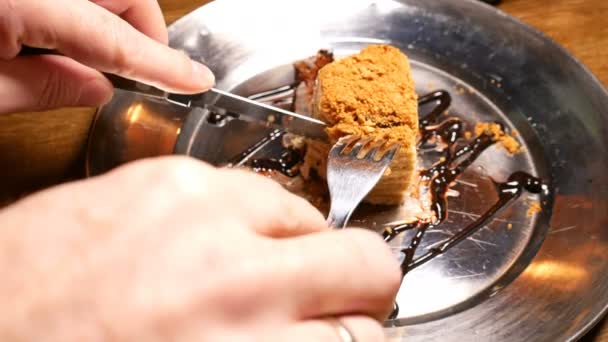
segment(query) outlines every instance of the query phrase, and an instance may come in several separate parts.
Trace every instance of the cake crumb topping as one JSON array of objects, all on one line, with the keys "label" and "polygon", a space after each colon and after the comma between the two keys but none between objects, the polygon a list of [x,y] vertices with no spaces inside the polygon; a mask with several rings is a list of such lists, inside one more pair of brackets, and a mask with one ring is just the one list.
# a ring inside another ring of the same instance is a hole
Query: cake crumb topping
[{"label": "cake crumb topping", "polygon": [[500,125],[496,123],[477,123],[475,127],[475,132],[477,136],[479,136],[485,133],[491,135],[493,140],[498,142],[500,145],[506,149],[508,153],[512,155],[517,153],[521,151],[521,146],[514,136],[506,133],[504,131]]},{"label": "cake crumb topping", "polygon": [[381,138],[409,144],[412,136],[416,136],[418,131],[418,104],[408,58],[397,48],[386,45],[370,45],[358,54],[341,59],[322,68],[319,73],[320,110],[321,119],[329,124],[328,134],[333,138],[354,134],[362,136]]},{"label": "cake crumb topping", "polygon": [[537,213],[541,212],[542,209],[540,203],[537,201],[535,201],[530,203],[527,213],[527,217],[530,217]]}]

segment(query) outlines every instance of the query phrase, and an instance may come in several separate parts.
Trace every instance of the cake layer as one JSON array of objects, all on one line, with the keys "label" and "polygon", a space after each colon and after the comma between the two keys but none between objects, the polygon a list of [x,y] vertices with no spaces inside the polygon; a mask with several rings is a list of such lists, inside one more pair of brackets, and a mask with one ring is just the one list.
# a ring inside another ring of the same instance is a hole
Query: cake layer
[{"label": "cake layer", "polygon": [[400,148],[387,172],[364,201],[376,204],[400,204],[408,193],[416,179],[416,143],[418,131],[418,104],[408,59],[399,49],[385,45],[373,45],[366,48],[359,53],[333,62],[325,66],[319,71],[313,97],[313,116],[327,123],[327,130],[331,145],[309,141],[303,171],[305,177],[313,169],[325,179],[327,155],[330,148],[339,138],[350,135],[376,139],[383,139],[399,144]]}]

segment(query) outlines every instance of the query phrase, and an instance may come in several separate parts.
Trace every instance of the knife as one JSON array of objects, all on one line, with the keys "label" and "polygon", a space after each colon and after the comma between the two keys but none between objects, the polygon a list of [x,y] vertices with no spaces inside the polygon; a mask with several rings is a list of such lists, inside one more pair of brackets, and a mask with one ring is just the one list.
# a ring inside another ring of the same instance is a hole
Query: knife
[{"label": "knife", "polygon": [[[310,138],[325,141],[329,141],[325,130],[326,124],[322,121],[316,119],[262,103],[221,90],[213,88],[206,92],[192,95],[171,94],[157,88],[116,75],[104,73],[116,89],[133,92],[146,96],[158,98],[179,105],[190,108],[203,108],[218,114],[225,115],[247,121],[261,123],[267,126]],[[52,50],[24,47],[19,56],[49,54],[59,54]]]}]

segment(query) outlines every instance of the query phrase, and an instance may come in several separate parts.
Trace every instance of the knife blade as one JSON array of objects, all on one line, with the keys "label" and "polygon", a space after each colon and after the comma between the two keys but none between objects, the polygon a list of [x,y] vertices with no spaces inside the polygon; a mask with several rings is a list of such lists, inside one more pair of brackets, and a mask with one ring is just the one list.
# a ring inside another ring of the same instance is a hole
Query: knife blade
[{"label": "knife blade", "polygon": [[325,141],[329,141],[325,131],[326,125],[323,121],[262,103],[221,90],[213,88],[204,93],[189,95],[173,94],[167,93],[159,89],[114,75],[106,75],[117,89],[129,91],[166,100],[171,103],[191,108],[202,108],[210,110],[215,113],[252,122],[262,123],[267,126],[310,138]]},{"label": "knife blade", "polygon": [[[204,107],[216,113],[221,114],[235,116],[235,113],[242,120],[261,123],[273,128],[284,130],[288,132],[314,139],[326,141],[329,140],[325,131],[326,124],[322,121],[303,115],[272,106],[243,97],[218,89],[212,88],[201,97],[195,98],[183,104],[189,107]],[[167,98],[171,102],[179,102],[174,95]]]}]

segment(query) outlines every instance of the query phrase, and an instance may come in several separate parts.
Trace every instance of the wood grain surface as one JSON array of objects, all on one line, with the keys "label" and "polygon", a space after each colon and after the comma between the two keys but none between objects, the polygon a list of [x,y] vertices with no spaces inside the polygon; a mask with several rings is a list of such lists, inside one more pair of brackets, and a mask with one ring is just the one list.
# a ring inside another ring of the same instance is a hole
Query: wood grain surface
[{"label": "wood grain surface", "polygon": [[[19,113],[0,116],[0,199],[14,198],[12,195],[44,187],[81,176],[83,167],[83,154],[94,111],[93,109],[67,109],[37,113]],[[608,87],[608,25],[606,21],[608,14],[608,0],[560,0],[542,1],[520,0],[503,0],[499,8],[540,30],[561,44],[592,71],[604,85]],[[159,0],[168,24],[210,1],[204,0]],[[586,342],[608,342],[608,322],[603,322],[582,340]]]}]

